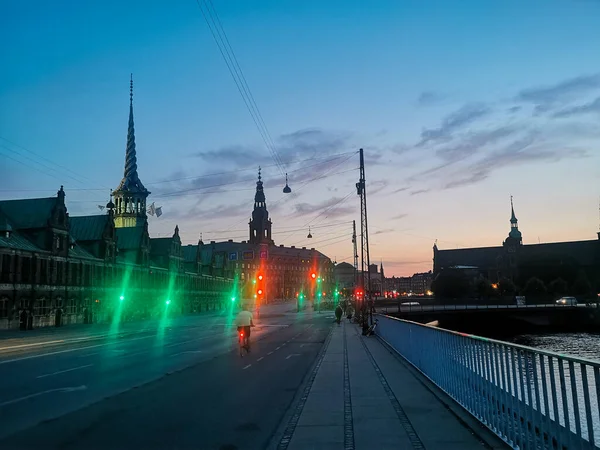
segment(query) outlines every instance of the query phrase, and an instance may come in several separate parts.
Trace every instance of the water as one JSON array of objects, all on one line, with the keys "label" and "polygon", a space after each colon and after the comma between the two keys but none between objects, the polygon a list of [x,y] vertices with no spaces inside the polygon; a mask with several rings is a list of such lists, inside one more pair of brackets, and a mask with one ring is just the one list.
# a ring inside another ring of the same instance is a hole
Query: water
[{"label": "water", "polygon": [[506,341],[535,348],[573,356],[580,357],[600,362],[600,333],[555,333],[557,334],[533,335],[519,335],[509,339],[505,339]]}]

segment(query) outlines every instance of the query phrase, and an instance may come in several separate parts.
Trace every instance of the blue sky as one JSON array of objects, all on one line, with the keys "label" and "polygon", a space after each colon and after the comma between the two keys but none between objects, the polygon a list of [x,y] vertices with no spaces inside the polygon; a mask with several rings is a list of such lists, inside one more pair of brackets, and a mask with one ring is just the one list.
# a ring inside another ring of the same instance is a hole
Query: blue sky
[{"label": "blue sky", "polygon": [[[600,117],[599,2],[590,0],[416,1],[212,1],[290,178],[293,195],[283,196],[281,177],[242,100],[195,1],[105,1],[92,6],[87,2],[4,2],[0,8],[0,164],[0,198],[50,196],[64,183],[71,215],[95,213],[122,177],[127,126],[129,74],[134,73],[134,101],[139,174],[165,215],[151,219],[151,234],[165,236],[179,223],[183,241],[235,239],[246,239],[257,165],[262,165],[276,243],[316,247],[339,261],[351,259],[351,220],[359,220],[359,200],[353,187],[358,177],[358,148],[365,148],[372,260],[384,262],[387,274],[406,275],[430,269],[435,238],[440,248],[499,245],[508,233],[511,194],[526,243],[596,238],[598,223]],[[314,238],[306,240],[309,224]]]}]

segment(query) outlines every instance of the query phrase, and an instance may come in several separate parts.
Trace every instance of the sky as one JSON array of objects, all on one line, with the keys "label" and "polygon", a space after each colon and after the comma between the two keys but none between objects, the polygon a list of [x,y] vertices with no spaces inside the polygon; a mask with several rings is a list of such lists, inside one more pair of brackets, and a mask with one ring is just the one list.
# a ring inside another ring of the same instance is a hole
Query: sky
[{"label": "sky", "polygon": [[[598,27],[600,0],[493,0],[435,1],[240,0],[118,1],[89,2],[32,0],[0,3],[0,187],[0,199],[53,196],[64,185],[70,215],[98,214],[123,175],[129,103],[129,77],[133,72],[135,126],[139,175],[164,215],[150,218],[150,236],[169,236],[178,224],[183,243],[247,239],[257,173],[260,164],[276,244],[314,247],[336,260],[352,262],[352,220],[360,227],[360,202],[354,185],[358,180],[358,148],[364,148],[371,262],[383,262],[387,276],[404,276],[431,269],[435,240],[440,249],[500,245],[509,232],[511,194],[525,244],[598,238],[600,183],[600,34]],[[243,99],[203,16],[213,6],[270,136],[266,145]],[[287,171],[292,194],[282,193]]]}]

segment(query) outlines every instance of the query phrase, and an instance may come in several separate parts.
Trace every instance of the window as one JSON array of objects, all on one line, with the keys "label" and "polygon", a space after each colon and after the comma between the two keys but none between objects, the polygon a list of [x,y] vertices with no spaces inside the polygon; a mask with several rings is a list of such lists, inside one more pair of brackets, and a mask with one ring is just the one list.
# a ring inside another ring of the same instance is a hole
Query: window
[{"label": "window", "polygon": [[2,254],[2,267],[0,275],[0,280],[3,282],[8,282],[10,281],[11,265],[11,256],[9,255],[4,254],[3,256]]},{"label": "window", "polygon": [[0,318],[7,318],[9,309],[8,306],[9,299],[7,297],[4,297],[0,298]]},{"label": "window", "polygon": [[72,297],[67,300],[65,305],[64,312],[67,314],[75,314],[76,312],[76,299]]},{"label": "window", "polygon": [[34,315],[39,316],[45,315],[49,314],[50,310],[50,301],[44,297],[38,299],[34,307]]},{"label": "window", "polygon": [[48,282],[48,260],[44,259],[40,259],[40,284],[47,284]]},{"label": "window", "polygon": [[22,259],[21,272],[21,282],[26,284],[31,282],[31,258],[29,257],[23,257]]}]

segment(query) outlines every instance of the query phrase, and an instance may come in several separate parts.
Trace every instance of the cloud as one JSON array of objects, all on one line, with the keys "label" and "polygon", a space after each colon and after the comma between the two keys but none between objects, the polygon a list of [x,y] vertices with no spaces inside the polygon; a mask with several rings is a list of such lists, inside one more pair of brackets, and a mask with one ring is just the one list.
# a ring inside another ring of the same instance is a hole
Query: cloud
[{"label": "cloud", "polygon": [[491,113],[491,108],[482,103],[468,103],[459,109],[446,116],[443,120],[440,127],[431,129],[424,129],[421,133],[421,139],[417,145],[419,147],[431,142],[442,142],[450,140],[454,132],[458,131]]},{"label": "cloud", "polygon": [[[541,141],[539,133],[532,132],[496,151],[489,153],[479,160],[463,169],[460,176],[450,181],[444,185],[444,189],[449,189],[467,186],[481,182],[490,176],[492,172],[506,167],[538,162],[557,162],[569,158],[579,158],[587,156],[587,152],[581,149],[561,146],[557,146]],[[467,172],[467,176],[461,175]]]},{"label": "cloud", "polygon": [[417,99],[418,106],[426,107],[431,106],[437,104],[446,99],[445,95],[438,92],[432,91],[423,91]]},{"label": "cloud", "polygon": [[469,157],[477,153],[486,147],[513,135],[517,133],[521,127],[514,125],[510,125],[497,128],[478,131],[469,133],[463,136],[460,143],[449,146],[441,147],[436,150],[436,156],[447,162],[456,162]]},{"label": "cloud", "polygon": [[429,189],[418,189],[420,190],[411,191],[410,194],[412,196],[418,195],[429,192],[431,190]]},{"label": "cloud", "polygon": [[386,229],[380,229],[370,234],[374,236],[376,235],[385,234],[396,231],[392,228],[388,228]]},{"label": "cloud", "polygon": [[557,118],[567,118],[580,115],[591,114],[600,114],[600,96],[591,102],[581,105],[565,109],[553,114],[552,117]]},{"label": "cloud", "polygon": [[405,191],[411,188],[407,187],[406,185],[405,187],[401,187],[393,191],[392,194],[393,194]]},{"label": "cloud", "polygon": [[594,74],[592,75],[584,75],[569,79],[563,81],[553,85],[524,89],[519,92],[515,98],[518,101],[533,104],[535,113],[539,114],[547,112],[557,107],[562,106],[575,99],[595,90],[600,89],[600,74]]},{"label": "cloud", "polygon": [[324,201],[312,204],[304,202],[295,204],[293,210],[292,216],[304,216],[319,212],[323,213],[323,217],[328,217],[330,218],[343,216],[356,212],[356,206],[342,206],[344,202],[344,197],[332,197]]},{"label": "cloud", "polygon": [[390,218],[389,220],[399,220],[404,218],[408,216],[408,214],[404,213],[400,213],[402,214],[399,214]]}]

